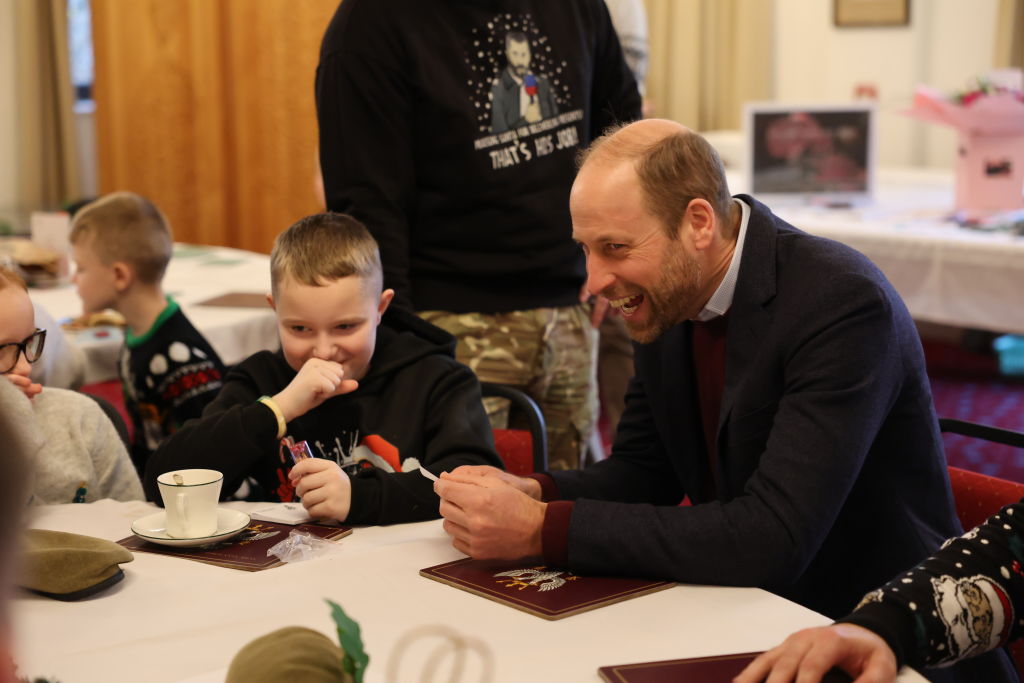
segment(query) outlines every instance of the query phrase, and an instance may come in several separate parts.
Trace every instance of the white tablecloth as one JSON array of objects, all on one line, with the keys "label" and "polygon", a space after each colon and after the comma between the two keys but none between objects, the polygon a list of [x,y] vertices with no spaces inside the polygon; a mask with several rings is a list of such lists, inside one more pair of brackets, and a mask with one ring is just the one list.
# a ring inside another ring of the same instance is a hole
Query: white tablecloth
[{"label": "white tablecloth", "polygon": [[[126,579],[108,592],[74,604],[30,596],[14,600],[15,658],[22,674],[47,675],[69,683],[133,681],[221,681],[232,657],[247,641],[283,626],[302,624],[336,638],[324,598],[333,599],[360,624],[370,659],[366,682],[386,681],[387,658],[403,635],[418,627],[441,623],[485,642],[495,657],[496,681],[547,681],[596,683],[598,666],[766,649],[795,629],[829,622],[822,616],[760,589],[682,585],[558,621],[548,621],[419,576],[418,569],[459,558],[437,521],[384,527],[358,528],[325,557],[251,573],[141,552],[125,567]],[[32,527],[76,532],[113,540],[128,536],[131,521],[154,510],[149,504],[102,501],[93,504],[49,506],[36,509]],[[438,644],[436,639],[419,642],[406,651],[398,681],[420,680],[414,673]],[[231,503],[230,507],[251,510],[259,504]],[[908,670],[900,681],[924,680]],[[481,680],[469,674],[463,681]]]},{"label": "white tablecloth", "polygon": [[[270,291],[269,256],[235,249],[177,244],[163,283],[165,291],[176,299],[189,319],[211,344],[226,364],[235,364],[259,350],[277,348],[278,340],[275,317],[271,308],[202,306],[196,304],[229,292],[266,293]],[[117,378],[116,358],[124,337],[119,329],[103,327],[68,334],[70,340],[84,350],[86,358],[85,382],[90,383]],[[34,289],[29,292],[33,302],[42,306],[57,320],[76,317],[82,312],[81,302],[71,284],[51,289]]]},{"label": "white tablecloth", "polygon": [[[915,320],[1024,335],[1024,237],[1005,232],[986,232],[961,227],[948,219],[954,207],[953,177],[942,171],[884,169],[879,171],[875,200],[870,206],[848,209],[835,209],[796,204],[773,203],[771,207],[779,216],[803,230],[844,242],[868,256],[884,273],[902,297]],[[744,179],[738,174],[729,178],[733,192],[744,191]]]}]

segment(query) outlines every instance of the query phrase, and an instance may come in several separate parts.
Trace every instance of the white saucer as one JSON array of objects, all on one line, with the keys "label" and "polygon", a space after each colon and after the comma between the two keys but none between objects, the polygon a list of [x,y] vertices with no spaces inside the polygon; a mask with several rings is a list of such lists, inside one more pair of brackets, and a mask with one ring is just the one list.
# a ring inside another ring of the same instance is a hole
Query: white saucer
[{"label": "white saucer", "polygon": [[171,538],[166,531],[166,512],[162,510],[135,520],[131,526],[133,534],[148,541],[163,545],[183,547],[192,547],[205,545],[232,538],[246,528],[250,522],[250,516],[246,513],[236,510],[224,508],[217,508],[217,528],[213,535],[193,538]]}]

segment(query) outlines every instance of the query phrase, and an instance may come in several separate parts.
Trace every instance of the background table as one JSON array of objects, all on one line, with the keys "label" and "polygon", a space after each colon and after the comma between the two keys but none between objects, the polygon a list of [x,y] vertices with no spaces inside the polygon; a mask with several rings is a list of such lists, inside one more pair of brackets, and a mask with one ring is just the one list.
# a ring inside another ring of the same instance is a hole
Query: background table
[{"label": "background table", "polygon": [[[366,682],[386,681],[387,658],[403,635],[418,627],[441,623],[485,642],[495,657],[495,681],[598,682],[597,668],[604,665],[761,650],[775,644],[794,629],[828,623],[827,618],[760,589],[682,585],[558,621],[545,620],[417,575],[419,569],[462,557],[451,546],[438,521],[414,524],[360,528],[337,543],[337,549],[317,559],[251,573],[141,552],[125,566],[126,579],[106,593],[81,602],[64,603],[30,595],[14,599],[15,659],[23,675],[50,676],[66,681],[221,681],[232,656],[249,640],[286,625],[308,626],[336,639],[325,598],[332,599],[360,624],[370,659]],[[34,509],[33,527],[76,532],[114,540],[128,536],[131,521],[154,510],[150,504],[103,501],[91,504],[48,506]],[[407,651],[395,680],[412,681],[439,641],[419,641]],[[481,680],[471,658],[464,681]],[[923,681],[917,673],[906,670],[899,681]],[[260,504],[231,503],[231,507],[250,510]]]},{"label": "background table", "polygon": [[[1024,237],[1004,231],[988,232],[962,227],[948,219],[954,207],[953,177],[948,171],[883,169],[878,172],[875,200],[870,206],[838,209],[795,203],[773,203],[771,207],[781,218],[806,231],[841,241],[866,254],[895,286],[915,320],[1024,335],[1024,307],[1020,303],[1024,285]],[[746,191],[746,179],[741,173],[729,173],[730,188],[734,193]]]},{"label": "background table", "polygon": [[[237,307],[203,306],[199,303],[229,292],[264,294],[270,291],[269,256],[230,248],[176,244],[164,281],[164,291],[174,297],[195,326],[208,340],[226,364],[233,365],[259,350],[278,348],[278,339],[275,316],[269,307]],[[116,358],[124,336],[119,328],[101,327],[68,334],[69,340],[83,350],[86,358],[85,383],[99,382],[117,378]],[[57,320],[78,317],[83,308],[72,284],[50,289],[33,289],[29,292],[33,302],[42,306]]]}]

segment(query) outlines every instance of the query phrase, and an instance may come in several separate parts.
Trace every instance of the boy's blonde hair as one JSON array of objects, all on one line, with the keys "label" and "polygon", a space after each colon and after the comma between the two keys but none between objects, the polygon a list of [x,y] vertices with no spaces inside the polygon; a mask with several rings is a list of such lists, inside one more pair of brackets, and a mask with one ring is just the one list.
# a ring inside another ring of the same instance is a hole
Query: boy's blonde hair
[{"label": "boy's blonde hair", "polygon": [[28,291],[26,283],[16,270],[5,264],[0,263],[0,290],[10,287],[19,287],[26,292]]},{"label": "boy's blonde hair", "polygon": [[156,285],[161,282],[173,250],[173,237],[167,221],[163,214],[146,198],[130,192],[116,192],[107,195],[85,206],[75,214],[69,238],[72,244],[82,243],[93,249],[102,263],[109,265],[115,262],[124,262],[132,267],[138,280],[145,284]]},{"label": "boy's blonde hair", "polygon": [[377,244],[366,228],[356,219],[346,214],[328,212],[308,216],[295,223],[277,237],[271,255],[271,286],[275,296],[282,281],[288,277],[303,285],[318,286],[352,275],[362,278],[363,287],[370,295],[379,295],[382,290],[382,268]]}]

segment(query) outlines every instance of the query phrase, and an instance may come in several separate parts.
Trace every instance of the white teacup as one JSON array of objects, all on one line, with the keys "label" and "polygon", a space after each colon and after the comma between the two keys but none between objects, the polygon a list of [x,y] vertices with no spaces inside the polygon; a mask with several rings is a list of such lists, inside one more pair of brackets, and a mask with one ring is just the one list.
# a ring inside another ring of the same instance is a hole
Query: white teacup
[{"label": "white teacup", "polygon": [[207,469],[185,469],[160,474],[157,481],[166,511],[166,534],[173,538],[198,538],[215,535],[217,527],[217,508],[224,475],[219,471]]}]

